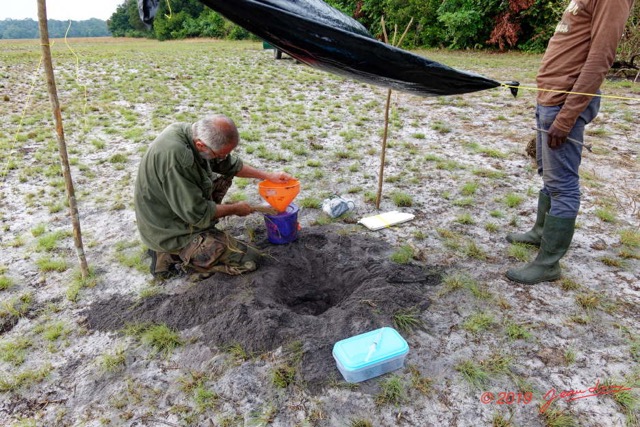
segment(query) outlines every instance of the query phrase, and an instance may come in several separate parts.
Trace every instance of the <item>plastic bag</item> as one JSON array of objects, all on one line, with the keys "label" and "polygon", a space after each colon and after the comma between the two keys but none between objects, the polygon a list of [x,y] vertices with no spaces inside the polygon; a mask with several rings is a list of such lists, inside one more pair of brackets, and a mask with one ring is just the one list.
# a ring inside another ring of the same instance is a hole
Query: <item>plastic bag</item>
[{"label": "plastic bag", "polygon": [[322,210],[328,215],[333,218],[336,218],[351,210],[355,209],[355,203],[352,201],[344,199],[339,196],[335,196],[324,200],[322,204]]}]

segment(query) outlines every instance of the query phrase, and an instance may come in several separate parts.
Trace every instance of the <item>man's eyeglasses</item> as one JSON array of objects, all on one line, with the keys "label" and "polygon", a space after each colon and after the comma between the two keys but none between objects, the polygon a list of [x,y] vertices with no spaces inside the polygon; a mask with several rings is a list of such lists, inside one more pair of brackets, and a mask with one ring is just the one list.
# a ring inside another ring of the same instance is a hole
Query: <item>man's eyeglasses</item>
[{"label": "man's eyeglasses", "polygon": [[218,152],[212,149],[202,141],[200,139],[200,141],[203,145],[208,150],[210,158],[213,159],[222,160],[226,159],[229,155],[231,150],[225,153],[226,152]]}]

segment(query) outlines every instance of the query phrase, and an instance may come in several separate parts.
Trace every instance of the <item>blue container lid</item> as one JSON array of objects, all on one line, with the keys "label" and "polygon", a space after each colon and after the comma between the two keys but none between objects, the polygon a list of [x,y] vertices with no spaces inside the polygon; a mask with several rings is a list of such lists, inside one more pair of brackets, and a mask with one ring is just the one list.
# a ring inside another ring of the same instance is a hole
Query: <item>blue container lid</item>
[{"label": "blue container lid", "polygon": [[395,329],[388,327],[384,327],[379,329],[355,336],[339,341],[334,344],[333,351],[334,356],[346,370],[351,371],[358,370],[390,360],[408,353],[409,348],[407,343],[399,333]]}]

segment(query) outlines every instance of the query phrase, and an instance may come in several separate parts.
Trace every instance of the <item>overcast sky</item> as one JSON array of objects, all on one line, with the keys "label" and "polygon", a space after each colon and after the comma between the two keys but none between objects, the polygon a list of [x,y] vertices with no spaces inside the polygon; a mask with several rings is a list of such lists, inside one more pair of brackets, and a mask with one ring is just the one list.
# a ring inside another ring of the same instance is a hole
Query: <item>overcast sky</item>
[{"label": "overcast sky", "polygon": [[[125,0],[46,0],[47,15],[48,19],[65,20],[86,20],[92,18],[107,20]],[[22,19],[27,18],[38,19],[37,10],[37,0],[2,0],[0,8],[0,21],[8,18],[15,19]]]}]

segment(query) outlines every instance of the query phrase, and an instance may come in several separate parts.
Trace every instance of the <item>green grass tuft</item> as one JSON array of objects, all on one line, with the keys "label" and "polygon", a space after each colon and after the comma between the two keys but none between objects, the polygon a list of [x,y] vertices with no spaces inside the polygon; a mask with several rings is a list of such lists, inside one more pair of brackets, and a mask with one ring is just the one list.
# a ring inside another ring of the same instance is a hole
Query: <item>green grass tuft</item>
[{"label": "green grass tuft", "polygon": [[170,328],[164,324],[131,324],[126,327],[124,331],[127,334],[138,338],[144,344],[152,348],[154,353],[168,356],[175,349],[184,344],[178,332]]},{"label": "green grass tuft", "polygon": [[525,340],[530,339],[532,335],[524,325],[516,323],[509,322],[505,327],[505,332],[508,337],[512,340],[516,340],[520,339]]},{"label": "green grass tuft", "polygon": [[395,192],[391,195],[393,203],[398,207],[409,207],[413,206],[413,199],[411,195],[401,192]]},{"label": "green grass tuft", "polygon": [[413,248],[409,245],[403,245],[395,251],[390,255],[390,260],[395,263],[400,264],[406,264],[410,263],[414,256],[414,252]]},{"label": "green grass tuft", "polygon": [[27,355],[26,350],[32,346],[32,343],[30,339],[23,337],[19,337],[12,340],[8,340],[0,341],[0,360],[11,364],[15,366],[18,366],[24,363]]},{"label": "green grass tuft", "polygon": [[320,209],[322,206],[322,202],[319,198],[313,197],[307,197],[297,202],[301,208],[305,208]]},{"label": "green grass tuft", "polygon": [[375,399],[376,404],[380,406],[388,404],[392,404],[398,406],[406,401],[406,395],[405,386],[400,376],[393,375],[380,382],[380,391]]},{"label": "green grass tuft", "polygon": [[609,208],[604,207],[606,208],[602,208],[596,209],[595,213],[598,218],[604,222],[611,223],[615,223],[616,221],[616,213]]},{"label": "green grass tuft", "polygon": [[42,272],[63,272],[67,270],[68,266],[65,260],[61,259],[39,258],[41,259],[36,260],[36,264]]},{"label": "green grass tuft", "polygon": [[509,193],[505,196],[504,201],[505,205],[509,207],[510,208],[514,208],[519,206],[523,203],[524,199],[524,197],[518,194],[513,193]]},{"label": "green grass tuft", "polygon": [[11,278],[4,275],[0,275],[0,291],[2,291],[6,290],[10,288],[14,285],[14,281]]},{"label": "green grass tuft", "polygon": [[479,388],[483,386],[487,383],[489,379],[489,375],[483,367],[473,362],[473,361],[468,360],[459,363],[455,366],[455,370],[461,373],[464,379],[468,381],[472,385]]},{"label": "green grass tuft", "polygon": [[418,309],[414,307],[411,308],[398,310],[393,316],[393,322],[395,327],[399,330],[403,332],[408,333],[412,332],[414,328],[421,327],[423,326],[423,322],[420,318],[420,313]]},{"label": "green grass tuft", "polygon": [[112,352],[108,352],[98,357],[97,361],[98,365],[103,372],[108,373],[112,373],[117,372],[125,368],[126,361],[126,357],[124,348],[118,347]]},{"label": "green grass tuft", "polygon": [[290,385],[294,383],[296,374],[296,370],[294,367],[286,365],[282,365],[277,367],[272,371],[271,378],[273,384],[278,388],[286,388]]},{"label": "green grass tuft", "polygon": [[490,314],[482,312],[478,312],[471,315],[465,321],[462,326],[464,329],[469,331],[473,333],[478,333],[486,330],[490,328],[495,322],[494,317]]}]

